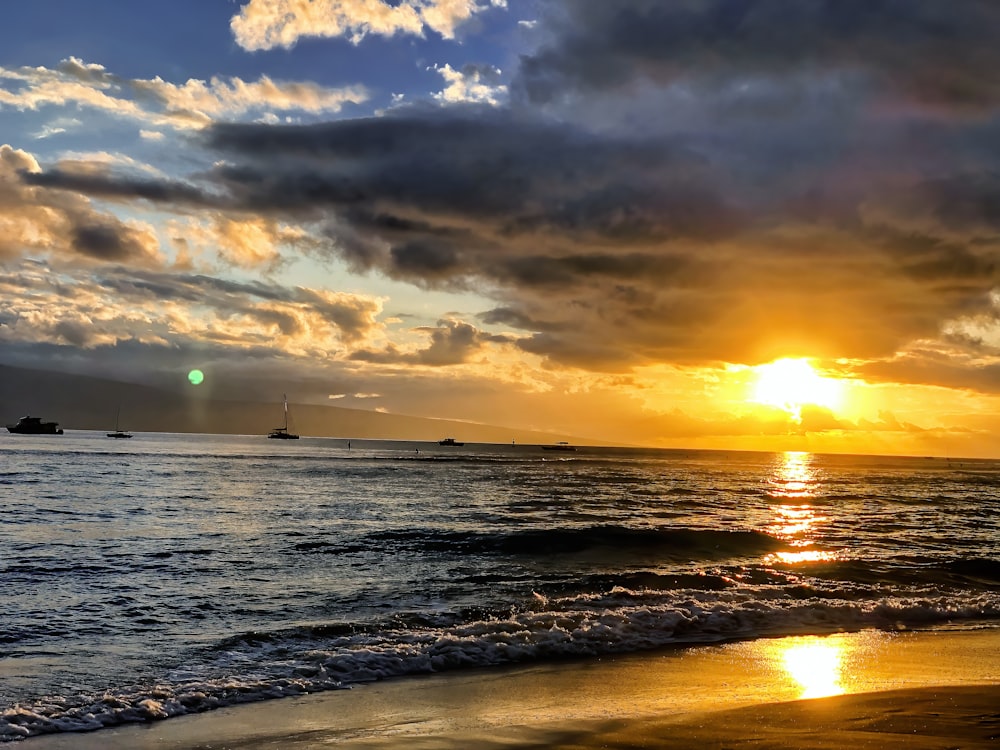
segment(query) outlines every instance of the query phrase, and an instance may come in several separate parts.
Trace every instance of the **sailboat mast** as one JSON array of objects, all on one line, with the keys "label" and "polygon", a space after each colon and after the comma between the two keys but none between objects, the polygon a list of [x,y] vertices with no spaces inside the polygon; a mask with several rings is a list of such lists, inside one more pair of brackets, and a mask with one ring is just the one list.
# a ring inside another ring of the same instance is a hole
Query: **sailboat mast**
[{"label": "sailboat mast", "polygon": [[287,399],[287,395],[283,393],[284,415],[284,427],[287,431],[288,423],[288,414]]}]

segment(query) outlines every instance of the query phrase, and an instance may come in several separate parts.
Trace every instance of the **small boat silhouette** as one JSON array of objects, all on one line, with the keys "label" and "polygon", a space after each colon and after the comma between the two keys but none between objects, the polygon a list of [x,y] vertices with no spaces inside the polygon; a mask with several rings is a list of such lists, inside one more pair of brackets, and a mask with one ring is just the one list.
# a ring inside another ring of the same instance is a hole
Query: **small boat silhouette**
[{"label": "small boat silhouette", "polygon": [[287,396],[283,395],[284,417],[283,426],[274,428],[271,430],[267,436],[270,439],[299,439],[299,435],[288,432],[288,407]]},{"label": "small boat silhouette", "polygon": [[576,447],[571,445],[566,441],[562,441],[552,445],[543,445],[542,448],[543,450],[554,451],[575,451],[578,449]]},{"label": "small boat silhouette", "polygon": [[121,431],[119,428],[120,405],[116,413],[115,428],[113,432],[106,433],[107,438],[123,439],[132,438],[133,436],[129,431]]},{"label": "small boat silhouette", "polygon": [[17,424],[9,424],[5,426],[8,432],[15,434],[29,434],[38,435],[43,434],[62,435],[64,431],[58,427],[58,422],[43,422],[40,417],[24,416],[18,420]]}]

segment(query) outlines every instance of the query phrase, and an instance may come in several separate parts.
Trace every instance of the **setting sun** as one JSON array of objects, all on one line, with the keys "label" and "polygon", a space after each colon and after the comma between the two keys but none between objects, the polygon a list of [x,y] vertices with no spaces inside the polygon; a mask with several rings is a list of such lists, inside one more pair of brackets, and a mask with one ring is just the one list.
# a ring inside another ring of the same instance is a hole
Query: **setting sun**
[{"label": "setting sun", "polygon": [[834,411],[841,406],[843,395],[843,386],[836,380],[819,375],[807,359],[797,359],[785,358],[754,368],[756,377],[751,400],[757,403],[773,406],[788,412],[795,421],[801,421],[801,407],[808,405],[823,407]]}]

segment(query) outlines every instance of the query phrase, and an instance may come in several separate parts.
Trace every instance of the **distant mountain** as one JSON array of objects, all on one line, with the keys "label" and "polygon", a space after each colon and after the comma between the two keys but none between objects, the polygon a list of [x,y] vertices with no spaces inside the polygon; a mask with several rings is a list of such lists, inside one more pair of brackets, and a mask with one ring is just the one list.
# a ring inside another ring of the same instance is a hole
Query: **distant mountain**
[{"label": "distant mountain", "polygon": [[[120,406],[120,428],[137,432],[175,432],[264,435],[282,422],[282,408],[278,397],[273,404],[215,398],[209,389],[194,387],[179,392],[100,378],[48,371],[24,369],[0,365],[0,424],[12,423],[27,414],[58,422],[66,430],[108,430],[114,427],[116,413]],[[503,427],[389,414],[348,408],[295,403],[290,397],[290,428],[303,436],[411,440],[437,440],[445,436],[455,436],[458,440],[471,442],[536,444],[567,440],[574,441],[573,437]]]}]

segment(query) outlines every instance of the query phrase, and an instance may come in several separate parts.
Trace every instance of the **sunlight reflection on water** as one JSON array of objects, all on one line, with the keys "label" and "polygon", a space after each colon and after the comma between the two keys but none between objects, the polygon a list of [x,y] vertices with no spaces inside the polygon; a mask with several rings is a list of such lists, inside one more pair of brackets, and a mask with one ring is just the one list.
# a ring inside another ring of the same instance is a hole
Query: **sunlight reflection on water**
[{"label": "sunlight reflection on water", "polygon": [[768,533],[786,542],[797,550],[777,552],[769,556],[769,561],[790,564],[829,561],[836,559],[835,553],[810,548],[815,544],[819,526],[829,522],[830,518],[807,501],[815,498],[815,487],[820,481],[819,473],[813,468],[813,455],[802,452],[788,452],[780,456],[773,476],[769,481],[769,496],[783,502],[773,508],[774,516],[767,529]]},{"label": "sunlight reflection on water", "polygon": [[801,452],[787,452],[779,456],[779,462],[775,469],[774,477],[770,479],[771,488],[769,493],[772,498],[788,500],[814,497],[812,486],[818,481],[818,477],[812,465],[813,461],[812,454]]}]

